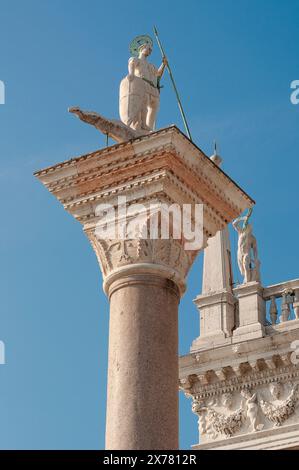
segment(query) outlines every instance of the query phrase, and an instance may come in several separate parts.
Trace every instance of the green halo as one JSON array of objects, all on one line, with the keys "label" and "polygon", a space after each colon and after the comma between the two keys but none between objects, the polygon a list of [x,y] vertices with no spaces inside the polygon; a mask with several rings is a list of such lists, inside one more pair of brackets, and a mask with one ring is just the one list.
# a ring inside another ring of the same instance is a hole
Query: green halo
[{"label": "green halo", "polygon": [[153,48],[153,41],[151,37],[147,35],[142,35],[135,37],[131,42],[129,48],[130,52],[132,56],[136,57],[138,56],[140,47],[146,44]]}]

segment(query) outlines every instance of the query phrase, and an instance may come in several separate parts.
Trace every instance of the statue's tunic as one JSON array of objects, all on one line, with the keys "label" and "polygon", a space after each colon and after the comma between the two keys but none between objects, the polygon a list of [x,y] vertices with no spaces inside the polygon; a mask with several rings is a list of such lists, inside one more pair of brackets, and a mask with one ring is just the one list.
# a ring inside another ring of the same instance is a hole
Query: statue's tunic
[{"label": "statue's tunic", "polygon": [[149,63],[145,60],[133,57],[129,59],[129,64],[133,62],[134,66],[134,75],[143,79],[144,79],[145,85],[145,92],[154,97],[159,98],[159,92],[157,86],[158,69],[154,65]]},{"label": "statue's tunic", "polygon": [[131,82],[126,76],[122,81],[120,85],[120,104],[119,109],[122,122],[133,129],[153,130],[154,126],[155,116],[159,107],[159,91],[157,87],[158,69],[152,64],[143,59],[133,57],[129,59],[129,71],[132,64],[134,76]]}]

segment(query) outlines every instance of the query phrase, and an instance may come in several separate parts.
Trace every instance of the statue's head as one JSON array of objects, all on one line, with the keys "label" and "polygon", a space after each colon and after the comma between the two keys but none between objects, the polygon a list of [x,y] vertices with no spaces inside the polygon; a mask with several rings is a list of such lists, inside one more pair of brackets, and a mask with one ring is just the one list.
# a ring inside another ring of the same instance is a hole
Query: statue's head
[{"label": "statue's head", "polygon": [[249,225],[249,220],[251,216],[253,209],[251,208],[249,209],[248,210],[243,226],[243,230],[245,231]]},{"label": "statue's head", "polygon": [[233,402],[233,398],[232,393],[227,392],[222,395],[222,402],[223,406],[229,409],[232,407]]},{"label": "statue's head", "polygon": [[244,232],[249,235],[252,234],[252,225],[248,223],[249,224],[246,224],[243,228],[243,232]]},{"label": "statue's head", "polygon": [[199,398],[196,395],[194,398],[193,396],[192,411],[192,412],[199,415],[200,414],[208,410],[205,402],[204,400]]},{"label": "statue's head", "polygon": [[269,386],[271,396],[275,399],[279,399],[281,396],[282,391],[282,387],[281,383],[277,382],[274,382],[270,384],[270,388]]},{"label": "statue's head", "polygon": [[146,35],[141,35],[143,36],[138,36],[134,38],[130,44],[130,52],[132,56],[136,57],[140,57],[141,55],[146,57],[150,55],[152,51],[153,47],[153,42],[150,36]]},{"label": "statue's head", "polygon": [[148,57],[152,52],[152,48],[149,44],[145,44],[141,46],[140,45],[139,52],[138,56],[140,56],[138,57],[143,56]]}]

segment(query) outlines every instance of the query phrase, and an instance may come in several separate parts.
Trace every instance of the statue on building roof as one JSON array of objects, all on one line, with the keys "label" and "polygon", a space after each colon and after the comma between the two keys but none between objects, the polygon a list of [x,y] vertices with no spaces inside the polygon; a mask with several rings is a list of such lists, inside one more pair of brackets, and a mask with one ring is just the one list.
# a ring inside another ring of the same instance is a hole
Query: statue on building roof
[{"label": "statue on building roof", "polygon": [[238,250],[237,255],[238,265],[241,273],[244,278],[243,283],[246,283],[254,281],[259,282],[260,280],[260,262],[258,258],[257,243],[255,236],[253,234],[252,225],[248,223],[253,209],[249,209],[247,216],[239,217],[232,222],[233,227],[237,231],[238,235]]}]

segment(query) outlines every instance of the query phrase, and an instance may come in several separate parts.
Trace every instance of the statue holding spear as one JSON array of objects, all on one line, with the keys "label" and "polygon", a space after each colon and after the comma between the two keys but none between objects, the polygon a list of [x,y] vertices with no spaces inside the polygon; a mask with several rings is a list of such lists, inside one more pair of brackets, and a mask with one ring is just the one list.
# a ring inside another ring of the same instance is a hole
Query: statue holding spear
[{"label": "statue holding spear", "polygon": [[119,111],[122,122],[135,130],[140,129],[146,131],[153,131],[155,126],[155,122],[160,100],[159,94],[160,92],[159,83],[164,71],[167,61],[166,57],[163,57],[163,61],[160,67],[158,68],[147,60],[151,53],[153,48],[153,43],[151,38],[146,35],[135,37],[130,45],[131,58],[128,63],[128,75],[121,81],[120,88],[120,92]]},{"label": "statue holding spear", "polygon": [[130,45],[131,57],[128,64],[129,74],[122,81],[120,87],[120,101],[119,106],[121,121],[133,129],[139,129],[147,131],[153,131],[154,129],[157,112],[159,108],[160,81],[163,75],[166,66],[176,95],[176,97],[188,137],[191,139],[191,135],[179,95],[170,66],[167,59],[156,28],[154,28],[154,33],[160,50],[162,55],[162,64],[158,69],[152,64],[148,63],[147,59],[151,54],[153,47],[153,41],[149,36],[145,35],[134,38]]},{"label": "statue holding spear", "polygon": [[152,52],[153,46],[153,42],[150,36],[146,35],[136,36],[130,44],[130,50],[131,56],[128,63],[128,74],[121,82],[120,86],[119,107],[120,120],[114,119],[108,119],[98,113],[90,111],[84,111],[77,107],[73,107],[68,110],[76,115],[83,121],[92,125],[106,135],[106,141],[107,145],[109,136],[118,142],[123,142],[149,133],[155,130],[155,124],[160,102],[160,81],[166,68],[167,68],[175,93],[180,111],[184,124],[187,136],[192,140],[189,128],[179,95],[169,63],[167,59],[156,28],[154,28],[154,33],[160,50],[162,55],[162,63],[159,68],[148,62],[148,58]]}]

